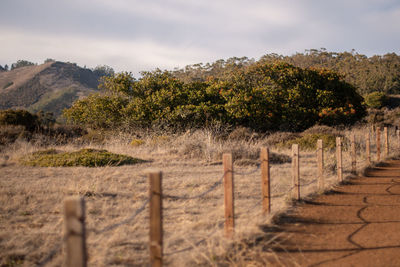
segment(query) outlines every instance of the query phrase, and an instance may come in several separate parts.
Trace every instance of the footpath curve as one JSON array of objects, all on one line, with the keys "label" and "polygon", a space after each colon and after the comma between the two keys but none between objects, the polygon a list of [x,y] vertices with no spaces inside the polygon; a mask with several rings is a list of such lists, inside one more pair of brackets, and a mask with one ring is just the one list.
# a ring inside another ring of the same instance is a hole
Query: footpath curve
[{"label": "footpath curve", "polygon": [[299,203],[290,211],[275,218],[275,227],[264,227],[265,234],[276,236],[278,240],[271,248],[277,255],[276,260],[272,265],[283,266],[400,266],[400,160],[388,161],[366,171],[364,176],[351,178],[327,193],[314,198],[310,201],[303,201]]}]

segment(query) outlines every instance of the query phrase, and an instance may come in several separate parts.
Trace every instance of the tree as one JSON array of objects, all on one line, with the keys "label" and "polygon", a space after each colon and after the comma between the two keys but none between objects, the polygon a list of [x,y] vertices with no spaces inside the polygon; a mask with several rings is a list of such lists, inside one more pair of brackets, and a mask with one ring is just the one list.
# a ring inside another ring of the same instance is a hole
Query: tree
[{"label": "tree", "polygon": [[31,66],[36,65],[35,63],[27,61],[28,60],[18,60],[17,62],[12,64],[11,66],[11,70],[18,68],[27,66]]},{"label": "tree", "polygon": [[93,69],[93,73],[97,75],[99,77],[105,76],[110,77],[114,75],[115,73],[113,68],[109,66],[105,65],[98,65]]},{"label": "tree", "polygon": [[64,112],[65,116],[72,122],[86,124],[97,127],[115,127],[123,125],[147,127],[154,125],[170,127],[176,129],[186,129],[192,127],[203,127],[213,122],[238,126],[246,126],[260,131],[273,130],[281,130],[298,131],[303,130],[317,123],[332,125],[354,123],[365,115],[365,109],[362,104],[363,98],[356,92],[355,87],[344,81],[341,76],[332,71],[324,70],[303,69],[286,63],[269,64],[265,63],[258,63],[243,69],[237,69],[224,79],[211,78],[206,81],[198,81],[184,82],[176,78],[171,72],[158,70],[150,72],[143,72],[141,78],[137,81],[131,74],[126,72],[103,78],[99,87],[103,89],[102,94],[97,94],[75,102],[72,107]]},{"label": "tree", "polygon": [[44,63],[55,62],[56,62],[56,60],[51,58],[47,58],[44,62]]}]

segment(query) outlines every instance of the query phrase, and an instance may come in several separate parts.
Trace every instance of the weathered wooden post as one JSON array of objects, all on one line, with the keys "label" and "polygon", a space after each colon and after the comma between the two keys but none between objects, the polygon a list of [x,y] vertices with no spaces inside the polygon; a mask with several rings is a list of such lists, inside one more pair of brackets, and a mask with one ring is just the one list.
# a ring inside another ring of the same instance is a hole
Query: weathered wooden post
[{"label": "weathered wooden post", "polygon": [[371,159],[370,144],[370,134],[368,131],[366,134],[366,152],[367,164],[370,165],[371,165]]},{"label": "weathered wooden post", "polygon": [[149,198],[150,204],[149,208],[150,212],[150,242],[149,246],[150,252],[150,265],[154,267],[158,267],[163,265],[163,238],[162,215],[162,172],[153,172],[148,174],[149,184]]},{"label": "weathered wooden post", "polygon": [[400,149],[400,130],[398,130],[400,129],[396,130],[397,139],[398,147],[398,152]]},{"label": "weathered wooden post", "polygon": [[336,149],[337,167],[337,171],[338,181],[341,182],[343,181],[343,177],[342,160],[342,148],[341,139],[342,138],[338,137],[336,139]]},{"label": "weathered wooden post", "polygon": [[225,215],[225,223],[224,228],[226,237],[231,238],[234,232],[234,180],[233,171],[232,154],[223,154],[224,177],[224,193]]},{"label": "weathered wooden post", "polygon": [[324,188],[324,179],[323,172],[324,166],[323,145],[323,141],[322,139],[318,139],[317,144],[317,156],[318,174],[318,187],[321,192]]},{"label": "weathered wooden post", "polygon": [[399,149],[400,147],[400,130],[396,130],[397,139],[398,145]]},{"label": "weathered wooden post", "polygon": [[270,189],[270,176],[269,155],[269,149],[267,148],[262,148],[260,153],[261,167],[262,189],[262,202],[263,214],[267,214],[271,212],[271,208]]},{"label": "weathered wooden post", "polygon": [[87,266],[86,234],[85,223],[85,205],[83,197],[69,197],[64,202],[65,228],[66,259],[65,263],[67,267],[83,267]]},{"label": "weathered wooden post", "polygon": [[356,148],[355,135],[353,134],[351,134],[351,157],[352,167],[351,172],[352,174],[356,174],[357,166],[357,159]]},{"label": "weathered wooden post", "polygon": [[299,148],[298,144],[293,144],[292,147],[292,182],[293,186],[292,197],[293,199],[300,200],[300,183],[299,178],[300,180],[299,160]]},{"label": "weathered wooden post", "polygon": [[376,145],[377,153],[376,151],[377,155],[376,155],[377,157],[377,162],[381,161],[380,160],[381,147],[380,140],[380,127],[376,127]]},{"label": "weathered wooden post", "polygon": [[385,157],[388,157],[389,153],[389,140],[388,131],[388,127],[384,127],[384,136],[385,152]]}]

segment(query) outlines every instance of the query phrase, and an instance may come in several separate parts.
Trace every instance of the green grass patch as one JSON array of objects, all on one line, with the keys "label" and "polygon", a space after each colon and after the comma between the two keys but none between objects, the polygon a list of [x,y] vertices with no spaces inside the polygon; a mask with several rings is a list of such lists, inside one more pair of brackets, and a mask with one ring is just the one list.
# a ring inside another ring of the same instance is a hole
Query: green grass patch
[{"label": "green grass patch", "polygon": [[334,149],[336,146],[336,135],[315,133],[316,134],[306,134],[300,137],[283,142],[279,143],[277,146],[281,148],[289,148],[294,144],[298,144],[300,149],[303,150],[313,150],[317,149],[317,142],[318,138],[323,140],[323,145],[325,149]]},{"label": "green grass patch", "polygon": [[89,149],[82,149],[78,151],[74,152],[60,152],[54,149],[50,149],[48,150],[38,151],[31,154],[25,156],[20,159],[20,162],[24,165],[30,166],[51,167],[66,167],[79,166],[90,167],[113,166],[118,166],[131,164],[135,164],[145,162],[144,160],[139,159],[124,155],[116,154],[109,152],[105,150]]}]

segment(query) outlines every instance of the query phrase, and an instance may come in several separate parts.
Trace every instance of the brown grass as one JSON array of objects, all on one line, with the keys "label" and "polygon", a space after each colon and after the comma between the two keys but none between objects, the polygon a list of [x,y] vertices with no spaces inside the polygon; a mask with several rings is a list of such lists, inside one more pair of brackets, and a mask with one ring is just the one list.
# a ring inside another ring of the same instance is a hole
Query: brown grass
[{"label": "brown grass", "polygon": [[[95,232],[129,217],[148,198],[147,172],[160,169],[163,173],[163,190],[166,195],[192,196],[205,191],[222,177],[221,154],[232,150],[235,160],[235,170],[239,173],[257,171],[248,175],[235,175],[236,237],[231,241],[222,237],[223,209],[223,187],[219,186],[209,194],[199,199],[184,200],[164,199],[164,249],[166,266],[265,266],[275,256],[268,249],[257,246],[257,238],[266,238],[262,230],[274,215],[290,207],[290,197],[286,195],[272,200],[272,215],[262,217],[261,208],[260,172],[257,167],[259,149],[266,144],[271,137],[238,139],[232,138],[221,140],[209,131],[196,131],[178,135],[142,136],[140,145],[132,146],[131,141],[138,137],[121,134],[109,139],[102,145],[93,143],[85,145],[147,160],[148,162],[132,166],[87,168],[81,167],[57,168],[24,167],[17,164],[17,159],[21,156],[44,148],[20,140],[0,152],[0,266],[20,263],[27,266],[35,265],[45,260],[53,250],[62,244],[63,226],[62,204],[65,197],[73,195],[84,195],[87,205],[88,250],[90,266],[142,266],[148,264],[148,209],[137,216],[133,221],[101,234]],[[271,165],[272,195],[279,195],[291,189],[291,163],[286,160]],[[315,151],[300,153],[301,183],[307,183],[316,180],[316,161]],[[325,158],[327,189],[332,187],[336,182],[334,151],[328,151]],[[359,157],[358,170],[364,167],[365,157],[364,134],[370,128],[359,128],[355,130]],[[55,255],[47,263],[51,266],[62,266],[64,250],[56,250]],[[345,176],[350,174],[350,156],[347,150],[343,152]],[[301,188],[301,194],[305,196],[317,192],[317,183]],[[78,144],[53,147],[65,151],[73,151],[84,147]],[[290,156],[290,149],[278,150],[271,146],[271,150],[278,155]],[[391,131],[392,153],[400,149]],[[341,133],[349,138],[350,130]],[[375,154],[375,146],[370,150]]]}]

